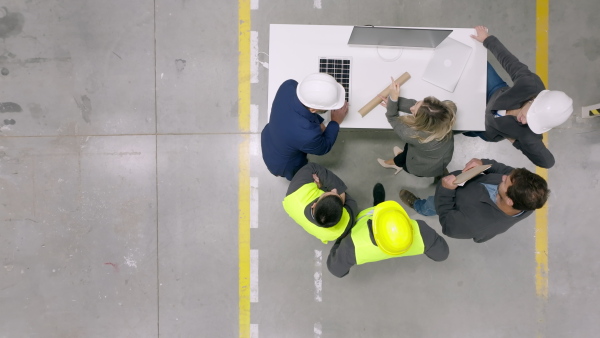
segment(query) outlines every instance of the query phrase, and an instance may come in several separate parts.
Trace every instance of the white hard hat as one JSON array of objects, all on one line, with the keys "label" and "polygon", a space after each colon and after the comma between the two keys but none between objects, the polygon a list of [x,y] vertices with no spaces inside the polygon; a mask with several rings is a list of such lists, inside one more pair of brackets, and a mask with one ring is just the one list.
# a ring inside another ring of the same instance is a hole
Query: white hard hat
[{"label": "white hard hat", "polygon": [[573,100],[562,91],[542,90],[537,96],[531,105],[527,114],[527,123],[532,131],[537,134],[541,134],[548,131],[553,128],[562,124],[569,118],[573,111]]},{"label": "white hard hat", "polygon": [[339,109],[344,105],[345,99],[345,90],[331,75],[324,73],[316,73],[308,76],[301,81],[297,87],[297,95],[301,103],[310,108],[324,110]]}]

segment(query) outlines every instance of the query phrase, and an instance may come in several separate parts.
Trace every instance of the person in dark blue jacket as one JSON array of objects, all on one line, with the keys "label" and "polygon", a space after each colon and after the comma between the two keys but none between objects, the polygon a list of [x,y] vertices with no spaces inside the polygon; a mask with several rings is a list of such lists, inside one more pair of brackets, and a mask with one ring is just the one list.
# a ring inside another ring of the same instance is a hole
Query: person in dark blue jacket
[{"label": "person in dark blue jacket", "polygon": [[[287,80],[279,87],[272,106],[270,119],[261,134],[261,143],[263,160],[271,173],[276,176],[282,176],[291,181],[295,173],[302,167],[308,163],[307,154],[324,155],[330,151],[337,137],[339,130],[339,125],[347,114],[348,106],[345,100],[345,89],[331,76],[323,72],[310,75],[299,83],[294,80]],[[331,109],[331,119],[326,128],[323,123],[324,119],[318,115],[324,113]]]}]

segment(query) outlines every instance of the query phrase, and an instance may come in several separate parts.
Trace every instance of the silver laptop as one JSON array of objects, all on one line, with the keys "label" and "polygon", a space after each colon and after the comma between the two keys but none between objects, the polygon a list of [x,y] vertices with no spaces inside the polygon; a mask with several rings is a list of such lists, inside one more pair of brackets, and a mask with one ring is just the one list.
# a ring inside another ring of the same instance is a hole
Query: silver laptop
[{"label": "silver laptop", "polygon": [[434,48],[440,44],[453,30],[435,29],[407,28],[389,27],[359,26],[354,26],[348,42],[349,45],[380,46],[393,46],[402,47],[425,48]]},{"label": "silver laptop", "polygon": [[469,59],[472,49],[470,46],[451,38],[447,38],[441,43],[436,48],[433,56],[424,72],[422,79],[449,92],[453,92]]}]

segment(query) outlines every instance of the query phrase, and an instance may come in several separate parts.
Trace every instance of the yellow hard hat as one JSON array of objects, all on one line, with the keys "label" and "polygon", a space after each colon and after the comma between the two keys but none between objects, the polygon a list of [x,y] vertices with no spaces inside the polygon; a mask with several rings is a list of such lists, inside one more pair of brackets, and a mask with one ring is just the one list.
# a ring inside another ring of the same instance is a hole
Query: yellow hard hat
[{"label": "yellow hard hat", "polygon": [[395,201],[387,201],[377,205],[374,210],[373,223],[373,232],[375,240],[379,248],[384,252],[390,255],[398,255],[404,253],[411,247],[413,240],[413,232],[411,222],[409,217],[405,210]]}]

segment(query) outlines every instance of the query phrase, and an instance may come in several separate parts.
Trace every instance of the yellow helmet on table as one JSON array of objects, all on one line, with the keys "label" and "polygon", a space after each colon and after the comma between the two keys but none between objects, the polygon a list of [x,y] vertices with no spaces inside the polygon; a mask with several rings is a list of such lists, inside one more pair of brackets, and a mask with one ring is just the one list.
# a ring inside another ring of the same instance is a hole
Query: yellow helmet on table
[{"label": "yellow helmet on table", "polygon": [[413,231],[410,219],[405,210],[395,201],[387,201],[379,204],[374,208],[373,223],[373,234],[378,247],[384,252],[390,255],[398,255],[408,251],[412,244],[413,240]]}]

